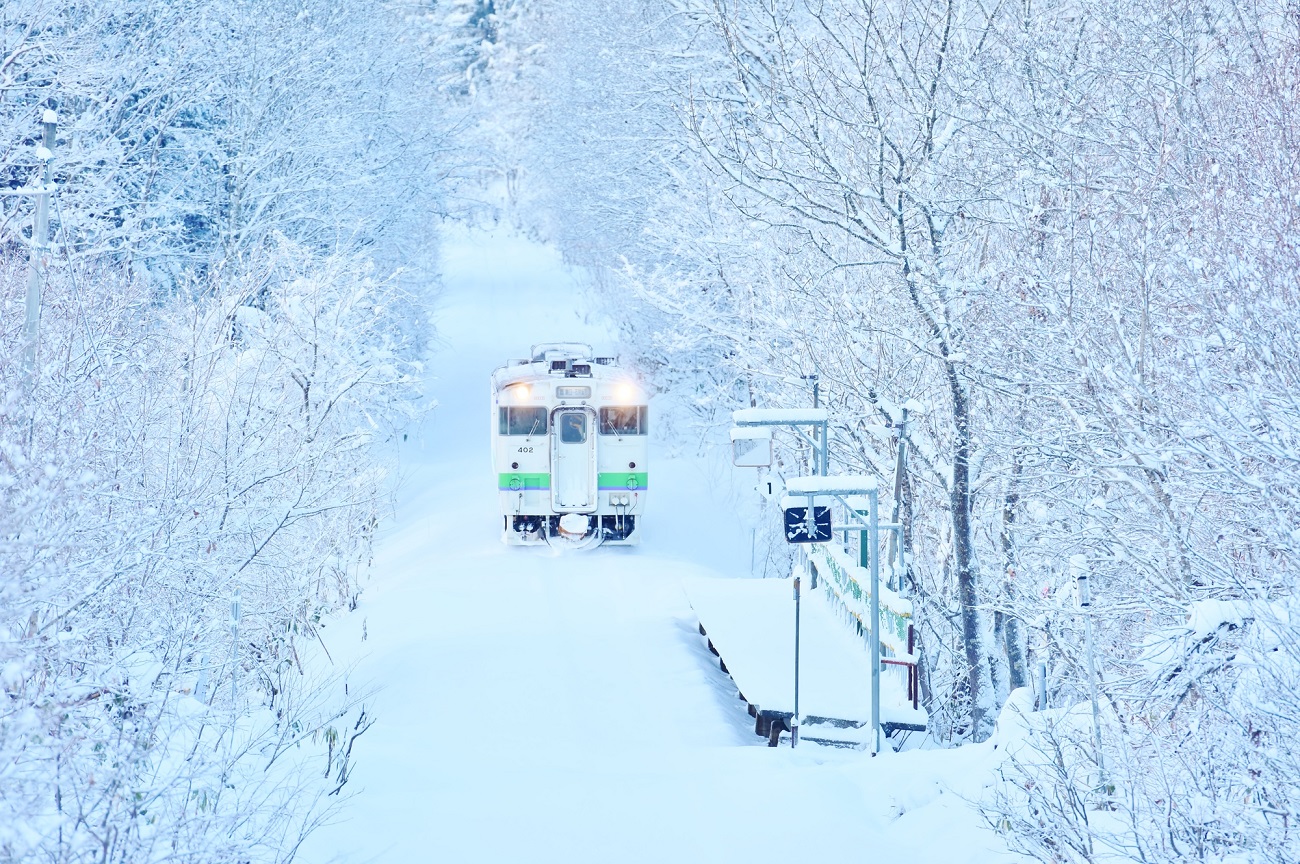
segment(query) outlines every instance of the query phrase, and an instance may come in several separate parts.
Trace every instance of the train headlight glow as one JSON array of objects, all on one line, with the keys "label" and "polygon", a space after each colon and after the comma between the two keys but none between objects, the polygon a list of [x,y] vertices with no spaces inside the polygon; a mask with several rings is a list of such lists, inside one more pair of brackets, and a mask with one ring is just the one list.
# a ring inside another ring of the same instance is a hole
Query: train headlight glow
[{"label": "train headlight glow", "polygon": [[616,401],[625,404],[629,404],[637,401],[639,389],[632,381],[619,381],[614,388],[614,397]]},{"label": "train headlight glow", "polygon": [[530,399],[533,394],[529,385],[525,383],[520,383],[511,386],[507,390],[508,395],[515,401],[526,401]]}]

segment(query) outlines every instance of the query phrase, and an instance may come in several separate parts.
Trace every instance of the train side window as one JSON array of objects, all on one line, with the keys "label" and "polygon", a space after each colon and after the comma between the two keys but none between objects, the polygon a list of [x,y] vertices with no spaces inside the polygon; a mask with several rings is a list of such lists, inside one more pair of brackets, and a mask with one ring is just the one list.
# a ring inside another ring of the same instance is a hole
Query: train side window
[{"label": "train side window", "polygon": [[600,408],[600,433],[606,435],[647,435],[647,406],[619,406]]},{"label": "train side window", "polygon": [[545,434],[547,427],[547,414],[545,406],[507,406],[499,408],[499,434],[506,435],[522,435],[527,436]]},{"label": "train side window", "polygon": [[587,419],[585,413],[571,412],[560,414],[561,438],[562,443],[577,444],[585,443],[587,439]]}]

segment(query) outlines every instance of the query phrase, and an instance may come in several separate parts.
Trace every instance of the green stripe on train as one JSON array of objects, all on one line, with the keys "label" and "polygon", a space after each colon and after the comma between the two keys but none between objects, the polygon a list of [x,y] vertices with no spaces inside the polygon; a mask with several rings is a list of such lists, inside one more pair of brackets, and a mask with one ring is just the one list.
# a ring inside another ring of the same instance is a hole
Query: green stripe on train
[{"label": "green stripe on train", "polygon": [[635,490],[647,488],[647,472],[600,472],[598,476],[598,488],[602,490]]},{"label": "green stripe on train", "polygon": [[548,490],[550,486],[550,473],[519,473],[499,473],[499,491],[507,491]]}]

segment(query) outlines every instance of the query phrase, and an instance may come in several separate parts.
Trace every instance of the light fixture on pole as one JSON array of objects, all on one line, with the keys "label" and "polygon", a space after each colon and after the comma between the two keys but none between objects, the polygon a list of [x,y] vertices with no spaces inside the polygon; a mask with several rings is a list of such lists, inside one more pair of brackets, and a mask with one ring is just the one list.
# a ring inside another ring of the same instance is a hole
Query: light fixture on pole
[{"label": "light fixture on pole", "polygon": [[1073,555],[1070,560],[1071,572],[1075,580],[1075,599],[1084,619],[1085,643],[1088,660],[1089,684],[1095,747],[1099,772],[1099,786],[1104,790],[1107,785],[1107,776],[1102,748],[1096,666],[1091,620],[1092,597],[1086,555]]}]

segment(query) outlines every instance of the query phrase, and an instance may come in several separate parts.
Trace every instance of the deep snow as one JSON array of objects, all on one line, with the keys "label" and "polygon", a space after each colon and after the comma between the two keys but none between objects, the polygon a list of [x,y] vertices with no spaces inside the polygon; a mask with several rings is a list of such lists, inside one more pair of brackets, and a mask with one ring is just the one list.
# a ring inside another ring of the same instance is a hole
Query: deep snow
[{"label": "deep snow", "polygon": [[377,543],[374,575],[355,612],[329,624],[322,634],[336,668],[350,668],[350,687],[374,687],[378,724],[357,742],[349,798],[300,851],[303,862],[485,862],[844,861],[1004,861],[999,839],[958,796],[976,796],[999,756],[990,747],[880,755],[808,745],[769,750],[699,635],[680,581],[695,576],[748,577],[750,530],[737,516],[732,470],[723,452],[673,458],[661,441],[652,445],[649,510],[642,547],[563,554],[501,545],[488,443],[488,379],[493,368],[539,341],[582,340],[601,350],[615,347],[607,324],[584,314],[577,278],[552,251],[508,232],[453,229],[448,232],[436,326],[442,342],[430,366],[430,395],[440,402],[422,432],[406,443],[396,518]]}]

